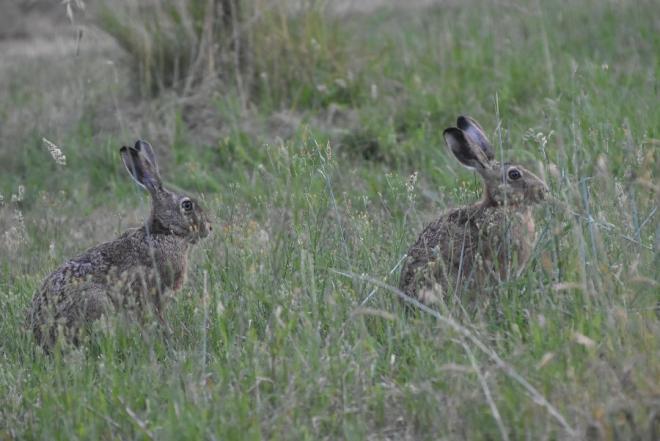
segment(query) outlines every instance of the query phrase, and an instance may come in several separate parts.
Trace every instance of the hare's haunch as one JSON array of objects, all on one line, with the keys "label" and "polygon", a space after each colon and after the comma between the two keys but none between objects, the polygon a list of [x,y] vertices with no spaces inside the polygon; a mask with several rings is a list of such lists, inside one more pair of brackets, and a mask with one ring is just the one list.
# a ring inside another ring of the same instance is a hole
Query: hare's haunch
[{"label": "hare's haunch", "polygon": [[477,293],[489,285],[510,278],[524,265],[529,257],[535,237],[535,228],[531,209],[533,205],[543,200],[548,190],[546,184],[532,172],[517,164],[496,162],[491,145],[480,125],[470,117],[460,116],[455,127],[447,128],[443,134],[448,147],[461,164],[479,174],[484,184],[483,199],[475,204],[449,210],[425,228],[409,251],[401,273],[399,287],[406,294],[428,304],[435,303],[445,296],[469,290]]},{"label": "hare's haunch", "polygon": [[210,234],[211,226],[200,204],[194,198],[163,188],[153,148],[147,142],[137,141],[133,147],[122,147],[120,151],[123,162],[132,178],[142,187],[148,191],[151,197],[151,214],[143,226],[126,232],[116,239],[99,245],[66,262],[47,277],[34,297],[28,313],[28,323],[38,344],[48,350],[53,346],[59,333],[74,344],[78,342],[81,327],[120,309],[130,309],[139,312],[146,307],[152,307],[161,321],[164,296],[167,292],[179,290],[185,281],[188,264],[188,254],[191,246]]}]

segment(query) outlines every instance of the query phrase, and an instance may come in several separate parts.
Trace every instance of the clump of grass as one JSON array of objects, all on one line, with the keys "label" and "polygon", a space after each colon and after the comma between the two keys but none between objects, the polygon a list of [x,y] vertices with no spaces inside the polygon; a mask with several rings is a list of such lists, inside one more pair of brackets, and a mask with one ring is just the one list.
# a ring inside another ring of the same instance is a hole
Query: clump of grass
[{"label": "clump of grass", "polygon": [[339,20],[326,12],[322,2],[304,1],[293,11],[286,1],[273,2],[261,0],[255,3],[256,11],[261,11],[260,18],[248,31],[251,50],[251,68],[254,74],[253,92],[257,98],[275,108],[282,105],[292,108],[319,108],[334,103],[355,105],[361,98],[361,79],[358,64],[354,58],[357,53],[349,51],[349,38],[340,25]]},{"label": "clump of grass", "polygon": [[213,62],[215,43],[223,44],[230,36],[229,30],[220,26],[214,26],[217,17],[221,17],[230,0],[220,1],[194,0],[139,1],[133,0],[121,0],[100,7],[98,14],[98,21],[102,29],[114,37],[117,42],[130,56],[133,70],[137,78],[140,92],[147,97],[168,89],[174,89],[180,91],[203,78],[206,73],[201,71],[205,62]]},{"label": "clump of grass", "polygon": [[185,94],[203,81],[212,80],[225,92],[230,87],[236,89],[245,107],[251,101],[257,101],[268,109],[276,109],[282,106],[297,108],[317,108],[333,103],[353,103],[359,95],[358,73],[348,67],[347,37],[341,33],[318,2],[304,1],[294,7],[285,0],[241,2],[236,0],[175,0],[139,2],[132,0],[121,0],[110,6],[101,7],[98,16],[99,25],[113,37],[128,54],[142,94],[153,95],[168,89]]}]

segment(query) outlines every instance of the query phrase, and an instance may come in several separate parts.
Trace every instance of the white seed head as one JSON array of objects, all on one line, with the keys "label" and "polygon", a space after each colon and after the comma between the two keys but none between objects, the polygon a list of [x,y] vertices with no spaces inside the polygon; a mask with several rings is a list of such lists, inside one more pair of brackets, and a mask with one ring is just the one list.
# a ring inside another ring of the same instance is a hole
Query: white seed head
[{"label": "white seed head", "polygon": [[42,140],[46,146],[50,154],[53,159],[58,165],[65,166],[66,164],[66,156],[59,147],[52,142],[45,138],[42,138]]}]

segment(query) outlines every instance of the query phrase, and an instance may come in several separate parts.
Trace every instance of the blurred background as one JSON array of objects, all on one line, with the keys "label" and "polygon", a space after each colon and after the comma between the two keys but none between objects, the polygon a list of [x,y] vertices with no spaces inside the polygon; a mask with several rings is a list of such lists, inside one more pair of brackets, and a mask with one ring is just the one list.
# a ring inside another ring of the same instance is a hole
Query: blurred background
[{"label": "blurred background", "polygon": [[[406,0],[107,0],[0,0],[0,364],[0,438],[419,439],[530,439],[657,439],[660,435],[658,256],[659,247],[657,154],[660,143],[660,6],[653,0]],[[167,312],[175,335],[165,343],[153,329],[101,331],[94,345],[65,360],[33,355],[31,337],[22,330],[23,313],[43,278],[61,262],[142,222],[148,210],[149,198],[129,180],[117,150],[139,138],[153,143],[166,181],[201,196],[219,229],[195,251],[188,285]],[[425,225],[447,208],[478,201],[482,183],[446,152],[441,133],[465,113],[482,123],[502,159],[520,161],[547,180],[556,203],[536,209],[538,237],[533,260],[521,276],[484,294],[484,306],[473,316],[451,304],[441,312],[462,322],[555,406],[549,410],[488,356],[430,317],[406,315],[391,292],[337,272],[364,274],[396,287],[401,257]]]}]

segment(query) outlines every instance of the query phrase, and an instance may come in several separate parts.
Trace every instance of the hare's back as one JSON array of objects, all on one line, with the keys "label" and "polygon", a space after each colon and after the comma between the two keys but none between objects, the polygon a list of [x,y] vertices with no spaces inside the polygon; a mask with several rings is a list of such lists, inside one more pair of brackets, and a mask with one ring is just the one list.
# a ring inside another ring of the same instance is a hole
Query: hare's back
[{"label": "hare's back", "polygon": [[67,261],[51,273],[44,281],[39,291],[39,295],[56,298],[67,297],[78,289],[82,289],[86,283],[93,283],[99,285],[110,283],[111,274],[118,274],[127,268],[134,267],[137,256],[147,253],[142,249],[140,237],[133,231],[129,231],[113,241],[103,243],[87,250],[83,253]]},{"label": "hare's back", "polygon": [[415,260],[432,260],[440,255],[447,254],[447,249],[457,243],[464,245],[466,241],[468,242],[473,233],[475,218],[479,217],[480,213],[471,207],[462,207],[450,210],[434,221],[427,225],[420,235],[415,243],[409,250],[408,255]]},{"label": "hare's back", "polygon": [[426,226],[414,244],[410,247],[401,273],[399,285],[400,289],[409,295],[414,295],[417,289],[417,273],[439,259],[445,262],[452,260],[453,250],[458,247],[451,245],[459,242],[464,243],[463,239],[470,236],[470,216],[467,208],[457,208],[447,212],[437,219]]}]

